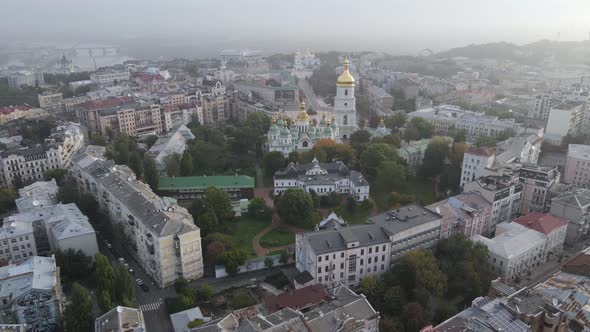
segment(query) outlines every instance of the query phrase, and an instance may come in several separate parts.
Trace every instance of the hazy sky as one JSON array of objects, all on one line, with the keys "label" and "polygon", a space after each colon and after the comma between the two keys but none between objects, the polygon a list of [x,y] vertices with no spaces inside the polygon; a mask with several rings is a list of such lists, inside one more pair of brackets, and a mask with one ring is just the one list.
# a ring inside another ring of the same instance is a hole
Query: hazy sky
[{"label": "hazy sky", "polygon": [[324,0],[76,0],[0,0],[0,43],[4,40],[86,42],[136,40],[156,40],[167,45],[175,43],[201,45],[205,48],[226,47],[236,44],[242,47],[250,44],[254,47],[270,49],[274,44],[280,50],[301,48],[351,50],[368,49],[404,53],[428,47],[437,50],[473,43],[504,41],[520,43],[544,39],[556,39],[559,32],[562,40],[577,40],[588,39],[590,30],[590,0]]}]

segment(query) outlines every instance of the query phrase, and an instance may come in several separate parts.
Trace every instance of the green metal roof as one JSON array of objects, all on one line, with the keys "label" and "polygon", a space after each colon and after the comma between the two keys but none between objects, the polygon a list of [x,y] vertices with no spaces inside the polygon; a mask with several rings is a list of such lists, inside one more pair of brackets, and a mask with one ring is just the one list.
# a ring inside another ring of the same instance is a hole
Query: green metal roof
[{"label": "green metal roof", "polygon": [[242,175],[235,175],[233,176],[198,176],[176,177],[161,177],[159,183],[159,190],[188,189],[215,187],[222,188],[226,187],[237,188],[255,188],[255,180],[253,177]]}]

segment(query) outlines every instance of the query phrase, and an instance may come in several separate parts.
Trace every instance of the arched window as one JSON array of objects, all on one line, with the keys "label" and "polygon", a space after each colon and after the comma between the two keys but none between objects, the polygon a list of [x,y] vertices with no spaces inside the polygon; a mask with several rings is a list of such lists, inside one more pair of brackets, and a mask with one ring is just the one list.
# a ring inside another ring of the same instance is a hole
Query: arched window
[{"label": "arched window", "polygon": [[343,120],[343,124],[344,126],[348,125],[348,116],[346,115],[344,115]]},{"label": "arched window", "polygon": [[347,106],[347,102],[346,103],[345,101],[344,106]]},{"label": "arched window", "polygon": [[305,148],[309,147],[308,146],[308,141],[303,141],[302,146]]}]

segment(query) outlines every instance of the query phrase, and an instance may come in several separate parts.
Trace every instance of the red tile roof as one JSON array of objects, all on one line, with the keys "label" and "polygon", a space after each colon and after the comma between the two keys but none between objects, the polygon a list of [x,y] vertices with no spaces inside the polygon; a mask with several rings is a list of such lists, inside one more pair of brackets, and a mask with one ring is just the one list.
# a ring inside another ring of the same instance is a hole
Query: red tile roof
[{"label": "red tile roof", "polygon": [[547,213],[536,212],[532,212],[525,216],[519,217],[513,221],[516,222],[526,227],[537,231],[547,235],[554,231],[554,230],[563,226],[567,225],[568,221],[566,219]]},{"label": "red tile roof", "polygon": [[467,153],[480,156],[487,156],[487,157],[491,156],[495,154],[496,150],[492,148],[488,148],[482,147],[483,148],[473,146],[469,148],[466,153]]},{"label": "red tile roof", "polygon": [[287,292],[277,295],[271,295],[263,298],[263,303],[269,312],[274,312],[285,308],[298,309],[305,308],[312,305],[318,304],[324,301],[329,301],[330,299],[329,295],[321,285],[316,284],[299,289],[291,292]]},{"label": "red tile roof", "polygon": [[0,114],[8,114],[18,110],[25,111],[30,110],[32,107],[28,105],[20,105],[18,106],[12,106],[4,107],[0,107]]},{"label": "red tile roof", "polygon": [[155,81],[162,81],[165,79],[159,74],[151,74],[145,73],[137,76],[136,78],[146,84]]}]

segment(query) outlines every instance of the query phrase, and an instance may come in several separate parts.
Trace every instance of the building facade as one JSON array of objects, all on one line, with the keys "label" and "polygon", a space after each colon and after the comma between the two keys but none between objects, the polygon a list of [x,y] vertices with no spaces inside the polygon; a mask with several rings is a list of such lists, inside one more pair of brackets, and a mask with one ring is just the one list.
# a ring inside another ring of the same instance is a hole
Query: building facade
[{"label": "building facade", "polygon": [[557,145],[561,144],[563,138],[567,135],[576,135],[581,133],[587,128],[584,128],[585,114],[586,105],[582,102],[568,101],[570,102],[565,102],[551,109],[549,115],[547,122],[545,139],[549,142]]},{"label": "building facade", "polygon": [[474,181],[486,174],[485,170],[492,167],[495,157],[495,150],[490,148],[480,148],[472,146],[464,153],[461,176],[460,187],[463,187],[466,183]]},{"label": "building facade", "polygon": [[568,221],[566,237],[566,243],[569,245],[573,245],[588,235],[590,228],[590,189],[581,189],[583,188],[569,191],[557,196],[552,199],[549,212],[553,215],[566,219]]},{"label": "building facade", "polygon": [[561,175],[556,167],[528,166],[524,165],[518,172],[519,180],[523,185],[520,213],[527,214],[534,211],[541,212],[547,212],[549,209],[549,195],[550,189],[555,183],[559,183]]},{"label": "building facade", "polygon": [[176,198],[179,202],[189,204],[197,198],[202,198],[208,188],[213,187],[226,191],[232,200],[249,199],[254,198],[255,179],[253,177],[242,175],[228,176],[196,176],[174,177],[164,177],[160,178],[158,193],[163,196]]},{"label": "building facade", "polygon": [[94,83],[102,85],[111,85],[117,82],[126,81],[130,80],[130,72],[126,69],[109,68],[105,68],[95,72],[90,75],[90,80]]},{"label": "building facade", "polygon": [[492,204],[482,196],[476,193],[463,193],[426,206],[426,208],[442,216],[440,239],[448,238],[456,234],[462,234],[469,238],[473,238],[488,229],[492,212]]},{"label": "building facade", "polygon": [[532,212],[528,214],[515,219],[514,222],[519,224],[529,229],[535,230],[545,236],[544,256],[547,257],[551,254],[555,255],[560,254],[564,246],[568,221],[564,218],[558,217],[549,213]]},{"label": "building facade", "polygon": [[586,187],[590,186],[590,145],[573,144],[569,144],[563,180],[564,183],[571,184],[582,187]]},{"label": "building facade", "polygon": [[354,77],[350,74],[349,67],[349,62],[346,58],[343,65],[343,73],[338,77],[337,82],[336,95],[334,98],[334,112],[337,121],[340,127],[339,137],[343,139],[349,139],[351,134],[358,130],[358,125],[356,115],[355,81]]}]

